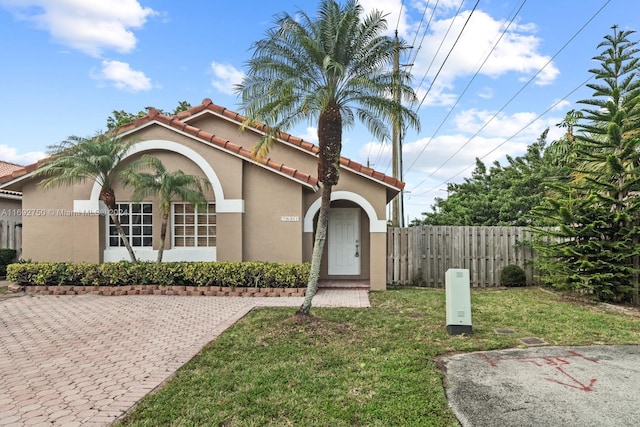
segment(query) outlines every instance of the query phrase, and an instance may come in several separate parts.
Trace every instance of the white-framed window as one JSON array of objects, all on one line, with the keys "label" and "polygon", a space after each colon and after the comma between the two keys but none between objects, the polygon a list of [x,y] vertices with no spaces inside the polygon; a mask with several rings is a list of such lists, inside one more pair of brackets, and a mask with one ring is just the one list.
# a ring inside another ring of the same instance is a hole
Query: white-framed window
[{"label": "white-framed window", "polygon": [[197,209],[191,204],[181,202],[172,204],[172,233],[173,247],[216,247],[216,218],[215,203],[209,203],[205,207],[201,207]]},{"label": "white-framed window", "polygon": [[[128,238],[129,242],[132,247],[152,247],[153,226],[152,203],[129,203],[125,202],[116,204],[116,210],[121,224]],[[125,247],[121,239],[110,215],[109,217],[108,234],[108,239],[109,247]]]}]

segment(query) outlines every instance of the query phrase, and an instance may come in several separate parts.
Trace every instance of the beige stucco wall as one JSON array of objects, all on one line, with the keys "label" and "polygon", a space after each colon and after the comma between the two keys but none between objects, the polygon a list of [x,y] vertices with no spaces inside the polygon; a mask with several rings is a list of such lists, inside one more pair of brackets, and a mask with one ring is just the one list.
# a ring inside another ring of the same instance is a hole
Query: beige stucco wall
[{"label": "beige stucco wall", "polygon": [[370,290],[385,290],[387,282],[386,272],[387,260],[387,233],[371,233],[370,238],[371,238],[370,245],[371,248],[370,253],[371,264],[370,265]]},{"label": "beige stucco wall", "polygon": [[244,188],[245,210],[243,225],[244,239],[243,259],[249,260],[294,263],[299,263],[303,261],[302,254],[302,189],[301,185],[286,178],[246,162],[244,176],[245,184]]},{"label": "beige stucco wall", "polygon": [[243,160],[219,149],[213,148],[207,144],[177,133],[162,126],[154,125],[143,129],[129,136],[134,140],[138,142],[153,140],[169,141],[178,143],[192,149],[211,165],[219,179],[224,190],[224,196],[228,199],[240,199],[242,194],[242,164]]},{"label": "beige stucco wall", "polygon": [[74,215],[73,210],[73,199],[89,199],[90,184],[58,187],[45,190],[38,186],[37,181],[31,180],[23,185],[23,198],[22,202],[23,216],[22,220],[23,226],[23,258],[35,261],[44,261],[59,262],[64,261],[87,262],[99,262],[101,258],[100,241],[100,215]]},{"label": "beige stucco wall", "polygon": [[[262,135],[250,129],[241,130],[238,124],[231,122],[227,119],[220,118],[210,113],[206,113],[189,123],[219,137],[244,147],[250,150]],[[308,152],[294,146],[279,142],[275,142],[266,156],[278,162],[294,168],[312,176],[317,176],[317,158]]]}]

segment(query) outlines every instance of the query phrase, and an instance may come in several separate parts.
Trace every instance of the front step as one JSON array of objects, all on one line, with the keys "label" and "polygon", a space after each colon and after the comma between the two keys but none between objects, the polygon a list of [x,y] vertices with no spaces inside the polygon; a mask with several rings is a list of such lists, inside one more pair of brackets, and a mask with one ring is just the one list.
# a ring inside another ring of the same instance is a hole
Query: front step
[{"label": "front step", "polygon": [[319,289],[363,289],[370,290],[370,282],[367,280],[321,280],[318,284]]}]

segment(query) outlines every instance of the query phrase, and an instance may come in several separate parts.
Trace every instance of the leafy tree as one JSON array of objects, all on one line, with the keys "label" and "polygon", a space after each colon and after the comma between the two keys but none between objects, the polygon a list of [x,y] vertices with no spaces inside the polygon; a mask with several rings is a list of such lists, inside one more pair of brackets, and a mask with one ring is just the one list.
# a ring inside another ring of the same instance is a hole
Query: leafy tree
[{"label": "leafy tree", "polygon": [[487,225],[497,221],[491,210],[491,205],[489,198],[492,177],[489,173],[486,166],[480,159],[476,159],[476,166],[470,178],[465,178],[462,184],[451,183],[447,185],[447,198],[436,198],[436,202],[431,213],[422,213],[425,217],[420,223],[424,225]]},{"label": "leafy tree", "polygon": [[563,167],[571,165],[575,166],[576,156],[576,140],[574,132],[574,127],[583,116],[582,111],[570,110],[561,123],[556,126],[567,129],[565,135],[560,139],[551,143],[545,153],[545,159],[554,165]]},{"label": "leafy tree", "polygon": [[35,176],[44,177],[39,185],[44,189],[64,185],[72,185],[94,179],[101,187],[99,199],[105,204],[113,221],[121,239],[129,254],[132,262],[136,262],[136,256],[120,223],[116,210],[116,196],[113,187],[113,180],[132,142],[125,142],[112,134],[98,134],[92,138],[72,136],[58,144],[49,147],[50,156],[40,168],[36,171]]},{"label": "leafy tree", "polygon": [[[122,172],[121,176],[125,185],[133,186],[134,190],[132,200],[137,203],[149,196],[157,196],[162,219],[160,239],[160,245],[157,258],[159,264],[162,260],[165,243],[168,220],[170,212],[172,198],[176,197],[193,205],[198,209],[206,208],[207,202],[203,192],[202,181],[200,177],[186,174],[182,171],[168,172],[163,164],[158,158],[144,154],[140,159]],[[152,172],[141,172],[140,168],[150,168]]]},{"label": "leafy tree", "polygon": [[382,33],[386,28],[386,21],[379,10],[363,17],[364,10],[356,0],[347,0],[342,8],[335,0],[322,0],[315,19],[301,11],[295,16],[284,13],[277,17],[273,28],[267,31],[266,38],[253,44],[253,56],[248,63],[248,71],[242,83],[236,87],[247,119],[245,126],[265,123],[268,130],[252,150],[257,157],[266,155],[280,131],[305,121],[317,120],[319,145],[318,178],[321,183],[321,202],[312,257],[312,266],[305,299],[297,313],[301,315],[309,315],[312,299],[317,290],[321,259],[326,237],[332,187],[338,183],[343,129],[353,125],[356,117],[366,125],[373,135],[382,139],[388,138],[387,122],[393,121],[419,128],[419,120],[416,114],[390,97],[390,93],[401,94],[400,99],[415,100],[415,92],[407,85],[409,74],[389,72],[397,44]]},{"label": "leafy tree", "polygon": [[612,35],[607,35],[599,47],[603,51],[593,59],[600,61],[600,67],[589,70],[596,78],[596,83],[587,84],[593,91],[593,97],[579,102],[588,106],[582,110],[583,119],[574,125],[581,132],[576,135],[576,164],[572,169],[572,178],[568,183],[555,185],[555,197],[547,199],[548,205],[541,208],[537,214],[558,222],[559,230],[538,230],[541,238],[551,242],[539,245],[538,249],[543,256],[542,266],[555,285],[587,291],[601,300],[638,300],[638,280],[640,245],[640,199],[636,196],[640,188],[640,140],[637,136],[640,122],[640,80],[638,74],[637,42],[628,40],[633,31],[620,31],[614,26]]},{"label": "leafy tree", "polygon": [[[132,122],[139,118],[146,116],[150,110],[155,107],[148,106],[144,109],[135,114],[127,112],[123,110],[113,110],[111,115],[107,119],[107,131],[113,131],[122,126]],[[175,115],[180,112],[188,110],[192,106],[186,101],[180,101],[172,113],[168,113],[162,110],[157,110],[164,115]]]},{"label": "leafy tree", "polygon": [[448,198],[437,198],[432,213],[423,213],[424,217],[420,222],[414,221],[413,225],[495,226],[500,225],[520,226],[532,224],[531,210],[541,203],[544,198],[547,188],[544,182],[561,174],[561,168],[548,161],[548,156],[545,152],[547,132],[546,130],[536,142],[530,145],[524,155],[516,157],[506,156],[507,164],[503,166],[496,161],[489,169],[481,160],[476,159],[476,166],[470,177],[459,184],[452,183],[447,186]]}]

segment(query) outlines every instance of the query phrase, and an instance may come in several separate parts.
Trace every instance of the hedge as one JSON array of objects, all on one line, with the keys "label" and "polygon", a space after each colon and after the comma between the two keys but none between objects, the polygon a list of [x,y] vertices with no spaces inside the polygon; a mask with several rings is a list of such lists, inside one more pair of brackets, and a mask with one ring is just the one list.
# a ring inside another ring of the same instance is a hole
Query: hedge
[{"label": "hedge", "polygon": [[7,268],[7,280],[13,281],[22,286],[118,286],[141,285],[180,286],[211,286],[273,288],[300,288],[306,286],[310,271],[310,264],[287,264],[264,262],[168,262],[164,263],[146,262],[134,263],[123,261],[112,263],[51,263],[43,262],[10,264]]}]

